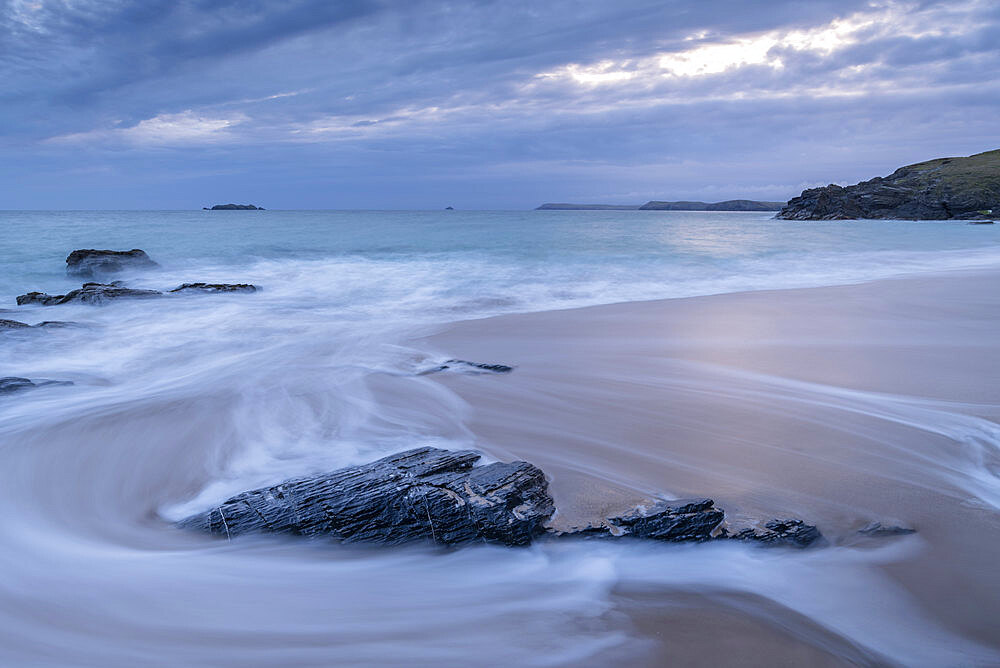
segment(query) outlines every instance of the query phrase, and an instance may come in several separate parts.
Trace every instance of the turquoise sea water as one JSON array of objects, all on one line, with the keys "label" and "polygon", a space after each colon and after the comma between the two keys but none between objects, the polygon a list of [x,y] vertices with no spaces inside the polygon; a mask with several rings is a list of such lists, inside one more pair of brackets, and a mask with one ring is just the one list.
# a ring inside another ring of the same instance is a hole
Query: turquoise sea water
[{"label": "turquoise sea water", "polygon": [[[127,212],[0,212],[0,319],[74,321],[81,327],[0,334],[0,375],[69,380],[73,386],[47,387],[0,399],[0,611],[0,666],[607,665],[608,657],[633,666],[649,660],[650,645],[613,606],[615,588],[736,593],[768,604],[743,611],[816,645],[815,628],[840,635],[841,658],[911,665],[987,664],[996,656],[923,615],[879,568],[920,548],[916,541],[863,550],[837,548],[797,554],[750,550],[738,545],[686,546],[556,543],[523,550],[477,547],[445,553],[423,549],[357,551],[273,540],[216,541],[174,530],[170,521],[218,503],[234,493],[294,476],[364,461],[417,445],[476,447],[462,399],[419,370],[434,366],[449,352],[422,350],[413,337],[459,319],[635,300],[850,283],[891,276],[1000,266],[1000,226],[973,226],[958,222],[851,221],[807,223],[772,220],[769,214],[677,212],[377,212],[373,211]],[[65,275],[65,256],[76,248],[145,249],[161,268],[121,277],[131,286],[165,290],[185,282],[251,282],[261,287],[256,294],[187,295],[95,306],[16,307],[15,296],[34,289],[59,294],[80,284]]]},{"label": "turquoise sea water", "polygon": [[75,286],[63,273],[63,258],[74,248],[144,248],[169,274],[191,276],[199,270],[240,280],[251,277],[271,284],[295,281],[304,293],[326,292],[324,297],[350,308],[398,310],[406,308],[450,309],[470,315],[757,289],[835,284],[930,270],[986,266],[1000,261],[1000,226],[973,226],[960,222],[865,221],[803,222],[773,220],[770,214],[697,212],[585,211],[465,212],[291,211],[33,212],[0,212],[0,307],[25,290],[59,291]]}]

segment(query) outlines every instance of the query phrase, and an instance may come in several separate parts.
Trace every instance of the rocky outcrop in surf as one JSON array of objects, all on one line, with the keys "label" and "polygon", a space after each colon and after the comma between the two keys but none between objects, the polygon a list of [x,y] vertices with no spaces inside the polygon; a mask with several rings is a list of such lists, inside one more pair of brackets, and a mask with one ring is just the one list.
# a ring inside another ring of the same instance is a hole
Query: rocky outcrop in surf
[{"label": "rocky outcrop in surf", "polygon": [[17,377],[4,377],[0,379],[0,395],[11,394],[17,392],[46,386],[73,385],[73,381],[37,380],[31,380],[27,378]]},{"label": "rocky outcrop in surf", "polygon": [[545,533],[550,537],[627,538],[677,542],[697,542],[732,539],[772,546],[807,547],[821,540],[819,529],[800,520],[772,520],[759,527],[732,528],[725,525],[725,513],[710,499],[663,501],[606,519],[598,525],[558,532],[545,525],[556,509],[543,471],[524,461],[475,466],[481,455],[473,451],[452,451],[423,447],[322,475],[300,478],[233,496],[219,506],[181,521],[179,526],[230,538],[247,533],[277,533],[330,538],[344,542],[393,545],[423,540],[445,545],[484,542],[523,547]]},{"label": "rocky outcrop in surf", "polygon": [[250,533],[282,533],[306,536],[325,536],[349,543],[371,543],[392,545],[422,540],[448,545],[480,541],[515,546],[529,545],[555,510],[543,471],[525,462],[497,463],[474,467],[482,455],[471,451],[449,451],[425,447],[393,455],[368,464],[346,468],[323,475],[286,481],[276,486],[250,491],[233,497],[217,507],[182,521],[180,526],[229,537]]},{"label": "rocky outcrop in surf", "polygon": [[91,282],[85,283],[79,289],[73,290],[63,295],[52,295],[41,292],[30,292],[16,297],[17,305],[33,305],[48,306],[72,303],[81,303],[93,305],[104,305],[114,301],[137,299],[148,299],[164,297],[169,293],[190,292],[224,293],[235,292],[255,292],[258,288],[251,284],[226,284],[186,283],[165,293],[157,290],[128,288],[121,280],[107,284]]},{"label": "rocky outcrop in surf", "polygon": [[6,319],[0,319],[0,332],[21,331],[52,328],[80,327],[77,323],[66,321],[44,321],[35,325],[31,325],[18,321]]},{"label": "rocky outcrop in surf", "polygon": [[258,207],[252,204],[245,204],[243,205],[230,203],[228,204],[221,204],[213,205],[210,209],[207,207],[203,207],[204,210],[211,210],[215,211],[220,210],[264,210],[264,207]]},{"label": "rocky outcrop in surf", "polygon": [[486,363],[481,363],[457,359],[449,359],[442,363],[437,364],[432,367],[418,371],[416,375],[425,375],[447,371],[451,371],[468,374],[504,374],[512,372],[514,367],[502,364]]},{"label": "rocky outcrop in surf", "polygon": [[102,305],[113,301],[125,299],[146,299],[159,297],[164,294],[156,290],[136,289],[125,287],[122,281],[116,281],[109,284],[105,284],[93,282],[84,283],[79,289],[73,290],[63,295],[52,295],[40,292],[29,292],[16,298],[17,305],[35,305],[50,306],[75,302],[96,305]]},{"label": "rocky outcrop in surf", "polygon": [[197,282],[199,283],[187,283],[168,291],[174,293],[187,291],[192,292],[221,293],[230,292],[257,292],[257,287],[251,284],[222,284]]},{"label": "rocky outcrop in surf", "polygon": [[159,266],[142,249],[134,249],[127,251],[123,251],[88,249],[73,250],[66,259],[67,274],[85,278],[91,278],[118,273],[128,270],[139,270],[155,268]]},{"label": "rocky outcrop in surf", "polygon": [[1000,216],[1000,149],[967,157],[941,158],[902,167],[886,177],[879,177],[847,187],[832,184],[824,187],[805,190],[778,213],[777,218],[795,220],[891,219],[932,220],[989,218]]}]

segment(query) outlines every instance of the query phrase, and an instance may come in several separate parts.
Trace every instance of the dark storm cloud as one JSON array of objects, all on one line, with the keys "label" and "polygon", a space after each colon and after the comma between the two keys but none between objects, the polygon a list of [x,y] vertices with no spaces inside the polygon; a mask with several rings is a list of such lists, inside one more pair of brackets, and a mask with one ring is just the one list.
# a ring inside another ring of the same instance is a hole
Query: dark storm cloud
[{"label": "dark storm cloud", "polygon": [[443,199],[465,206],[527,206],[536,199],[684,197],[707,193],[783,198],[816,181],[857,180],[909,160],[992,148],[1000,87],[999,14],[994,2],[580,2],[287,1],[277,2],[7,0],[0,5],[0,151],[8,206],[183,206],[221,188],[262,192],[274,206],[425,206]]}]

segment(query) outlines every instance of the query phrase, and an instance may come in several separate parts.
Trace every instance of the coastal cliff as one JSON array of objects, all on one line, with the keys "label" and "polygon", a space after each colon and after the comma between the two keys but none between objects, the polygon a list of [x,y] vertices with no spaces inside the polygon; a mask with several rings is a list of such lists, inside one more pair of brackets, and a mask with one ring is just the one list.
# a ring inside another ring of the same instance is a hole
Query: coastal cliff
[{"label": "coastal cliff", "polygon": [[994,217],[1000,212],[1000,149],[965,157],[941,158],[902,167],[886,177],[879,177],[847,187],[835,185],[805,190],[800,196],[792,199],[778,214],[778,218],[796,220],[883,219],[932,220],[953,219],[978,219]]}]

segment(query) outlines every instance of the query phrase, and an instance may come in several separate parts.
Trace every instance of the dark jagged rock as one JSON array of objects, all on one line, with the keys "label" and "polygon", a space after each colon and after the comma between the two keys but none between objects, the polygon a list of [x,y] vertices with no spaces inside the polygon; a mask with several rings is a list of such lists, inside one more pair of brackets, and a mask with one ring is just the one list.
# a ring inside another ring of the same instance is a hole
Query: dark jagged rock
[{"label": "dark jagged rock", "polygon": [[879,177],[847,187],[832,184],[825,187],[805,190],[780,211],[778,218],[796,220],[882,219],[940,220],[947,219],[979,219],[996,217],[994,211],[1000,211],[1000,149],[962,158],[941,158],[903,167],[886,177]]},{"label": "dark jagged rock", "polygon": [[127,251],[122,251],[87,249],[73,250],[66,259],[68,275],[90,278],[117,273],[127,270],[137,270],[154,268],[159,266],[142,249],[134,249]]},{"label": "dark jagged rock", "polygon": [[5,331],[21,331],[33,329],[80,327],[79,324],[69,321],[43,321],[33,326],[17,321],[4,319],[0,319],[0,332]]},{"label": "dark jagged rock", "polygon": [[875,521],[868,524],[857,531],[858,534],[871,537],[886,537],[913,534],[917,531],[913,528],[894,525],[884,525],[880,522]]},{"label": "dark jagged rock", "polygon": [[765,523],[764,528],[756,527],[749,527],[738,529],[731,533],[728,529],[724,537],[735,540],[756,542],[768,546],[785,546],[803,548],[814,544],[821,539],[822,535],[816,527],[797,519],[776,519]]},{"label": "dark jagged rock", "polygon": [[186,291],[190,291],[214,293],[229,292],[257,292],[257,287],[251,284],[212,284],[200,282],[196,283],[186,283],[168,292],[174,293]]},{"label": "dark jagged rock", "polygon": [[250,204],[241,205],[232,203],[228,204],[220,204],[212,206],[210,210],[264,210],[263,208]]},{"label": "dark jagged rock", "polygon": [[607,519],[611,535],[629,535],[635,537],[675,542],[698,541],[709,540],[724,518],[723,510],[715,508],[713,499],[699,499],[695,500],[683,500],[661,501],[648,508],[639,508],[624,516]]},{"label": "dark jagged rock", "polygon": [[26,378],[16,377],[5,377],[0,379],[0,394],[7,394],[16,392],[45,386],[60,385],[73,385],[72,381],[37,380],[35,381]]},{"label": "dark jagged rock", "polygon": [[0,379],[0,394],[4,394],[11,393],[35,387],[35,384],[30,380],[26,378],[14,377],[5,377]]},{"label": "dark jagged rock", "polygon": [[420,371],[418,375],[423,375],[451,370],[461,372],[474,374],[481,373],[509,373],[514,370],[512,366],[500,364],[495,364],[477,363],[464,360],[450,359],[443,363],[426,370]]},{"label": "dark jagged rock", "polygon": [[529,545],[554,510],[543,471],[525,462],[499,463],[473,467],[481,455],[472,451],[449,451],[426,447],[393,455],[365,465],[351,467],[321,475],[290,480],[277,485],[240,494],[211,510],[180,521],[179,526],[229,537],[250,533],[282,533],[306,536],[326,536],[346,542],[394,545],[423,539],[446,545],[482,541],[517,546]]},{"label": "dark jagged rock", "polygon": [[84,283],[81,288],[71,291],[64,295],[51,295],[39,292],[30,292],[16,298],[18,305],[30,305],[34,304],[47,306],[75,302],[98,305],[121,299],[146,299],[164,296],[160,291],[128,288],[120,281],[116,281],[109,284],[105,284],[92,282]]},{"label": "dark jagged rock", "polygon": [[43,321],[34,326],[37,328],[52,328],[56,329],[69,328],[80,328],[85,326],[72,321]]}]

